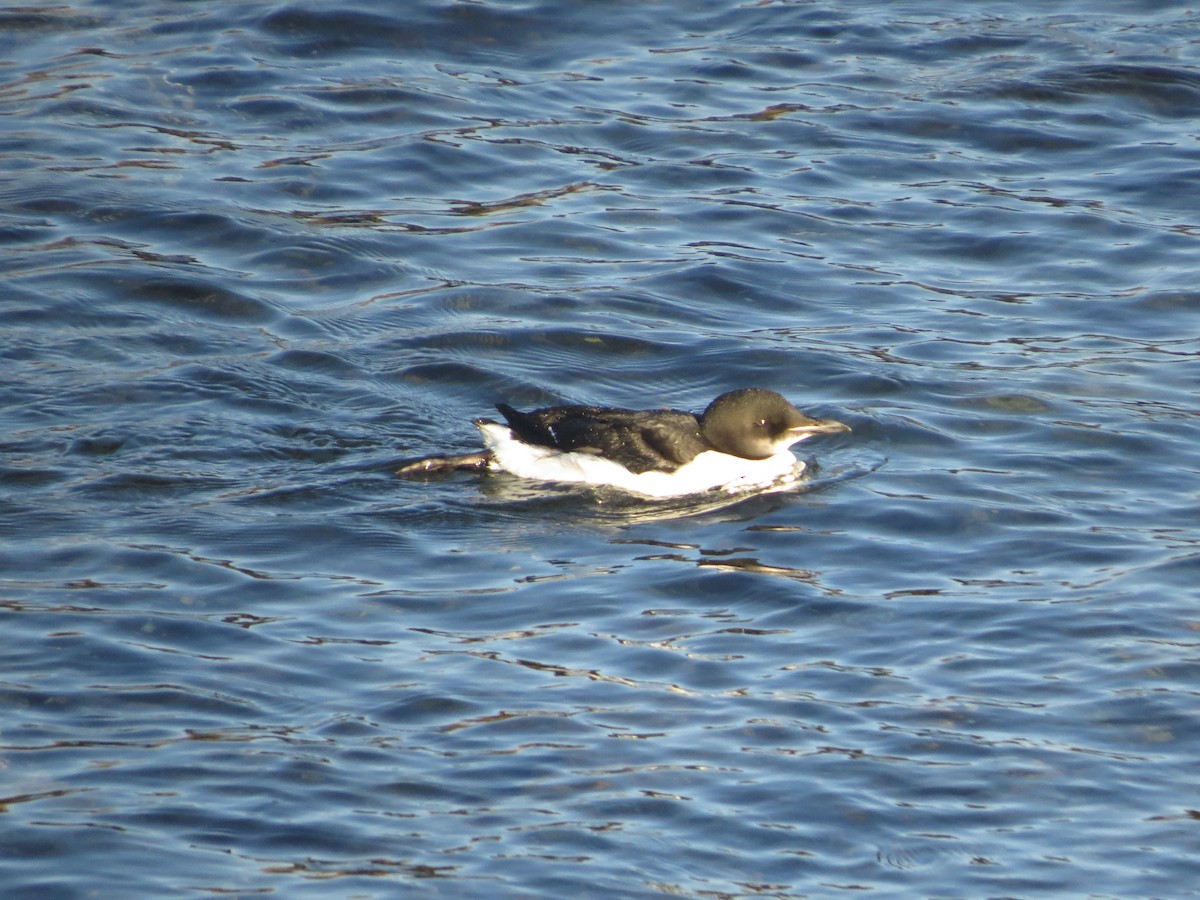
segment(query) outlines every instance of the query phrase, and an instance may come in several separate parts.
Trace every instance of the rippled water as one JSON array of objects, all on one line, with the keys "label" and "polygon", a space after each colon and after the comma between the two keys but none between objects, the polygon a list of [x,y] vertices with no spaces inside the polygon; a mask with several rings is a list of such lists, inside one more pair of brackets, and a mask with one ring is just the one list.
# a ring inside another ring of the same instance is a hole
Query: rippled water
[{"label": "rippled water", "polygon": [[[0,883],[5,897],[180,896],[477,896],[1184,895],[1197,893],[1200,534],[1200,293],[1195,285],[1200,233],[1200,18],[1186,3],[660,2],[166,3],[97,1],[0,9],[0,629]],[[390,472],[401,457],[477,446],[470,420],[499,400],[702,407],[718,392],[751,383],[782,391],[808,411],[848,421],[854,433],[802,446],[820,467],[804,489],[718,505],[643,502],[492,477],[400,482]]]}]

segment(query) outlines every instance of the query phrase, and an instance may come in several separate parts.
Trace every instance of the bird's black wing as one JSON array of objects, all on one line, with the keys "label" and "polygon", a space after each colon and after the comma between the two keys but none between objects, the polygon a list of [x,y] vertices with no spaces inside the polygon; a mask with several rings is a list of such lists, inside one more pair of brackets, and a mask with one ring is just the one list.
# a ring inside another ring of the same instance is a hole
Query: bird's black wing
[{"label": "bird's black wing", "polygon": [[581,406],[553,407],[522,413],[503,403],[496,407],[504,416],[517,438],[525,442],[569,452],[584,452],[609,458],[638,473],[654,470],[673,471],[710,446],[700,434],[698,420],[694,414],[672,410],[643,411]]}]

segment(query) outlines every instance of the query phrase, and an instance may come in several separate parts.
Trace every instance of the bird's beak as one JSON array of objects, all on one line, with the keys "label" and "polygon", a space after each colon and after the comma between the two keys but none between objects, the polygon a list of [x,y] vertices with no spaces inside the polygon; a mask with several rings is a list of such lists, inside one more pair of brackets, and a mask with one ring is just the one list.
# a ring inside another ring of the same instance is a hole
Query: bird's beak
[{"label": "bird's beak", "polygon": [[830,419],[814,419],[804,424],[787,429],[796,441],[819,434],[848,432],[852,429],[843,423]]}]

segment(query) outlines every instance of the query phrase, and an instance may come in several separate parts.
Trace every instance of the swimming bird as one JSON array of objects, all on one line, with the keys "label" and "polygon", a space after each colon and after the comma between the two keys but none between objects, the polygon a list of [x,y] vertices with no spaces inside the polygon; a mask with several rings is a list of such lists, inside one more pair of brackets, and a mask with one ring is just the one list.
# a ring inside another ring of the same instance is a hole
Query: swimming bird
[{"label": "swimming bird", "polygon": [[578,405],[546,407],[523,413],[502,402],[496,405],[505,423],[484,417],[473,421],[482,434],[485,451],[455,456],[434,456],[405,461],[395,473],[410,476],[464,470],[505,472],[528,479],[609,486],[650,497],[675,497],[716,489],[733,493],[797,479],[805,467],[789,450],[792,445],[815,435],[850,431],[842,422],[808,417],[777,392],[759,388],[744,388],[719,395],[700,415],[672,409],[638,410]]}]

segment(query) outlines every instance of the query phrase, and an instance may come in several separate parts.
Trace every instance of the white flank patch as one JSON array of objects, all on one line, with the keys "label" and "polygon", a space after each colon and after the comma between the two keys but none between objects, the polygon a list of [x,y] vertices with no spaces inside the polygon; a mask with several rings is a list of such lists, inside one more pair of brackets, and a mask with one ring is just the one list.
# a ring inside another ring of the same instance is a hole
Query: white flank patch
[{"label": "white flank patch", "polygon": [[478,423],[485,444],[494,456],[493,468],[518,476],[541,481],[580,483],[610,486],[654,498],[677,497],[719,488],[730,494],[773,486],[797,480],[806,466],[786,449],[766,459],[750,460],[714,451],[706,451],[672,473],[654,471],[635,474],[616,463],[591,454],[576,452],[566,453],[517,441],[508,427],[495,423]]}]

